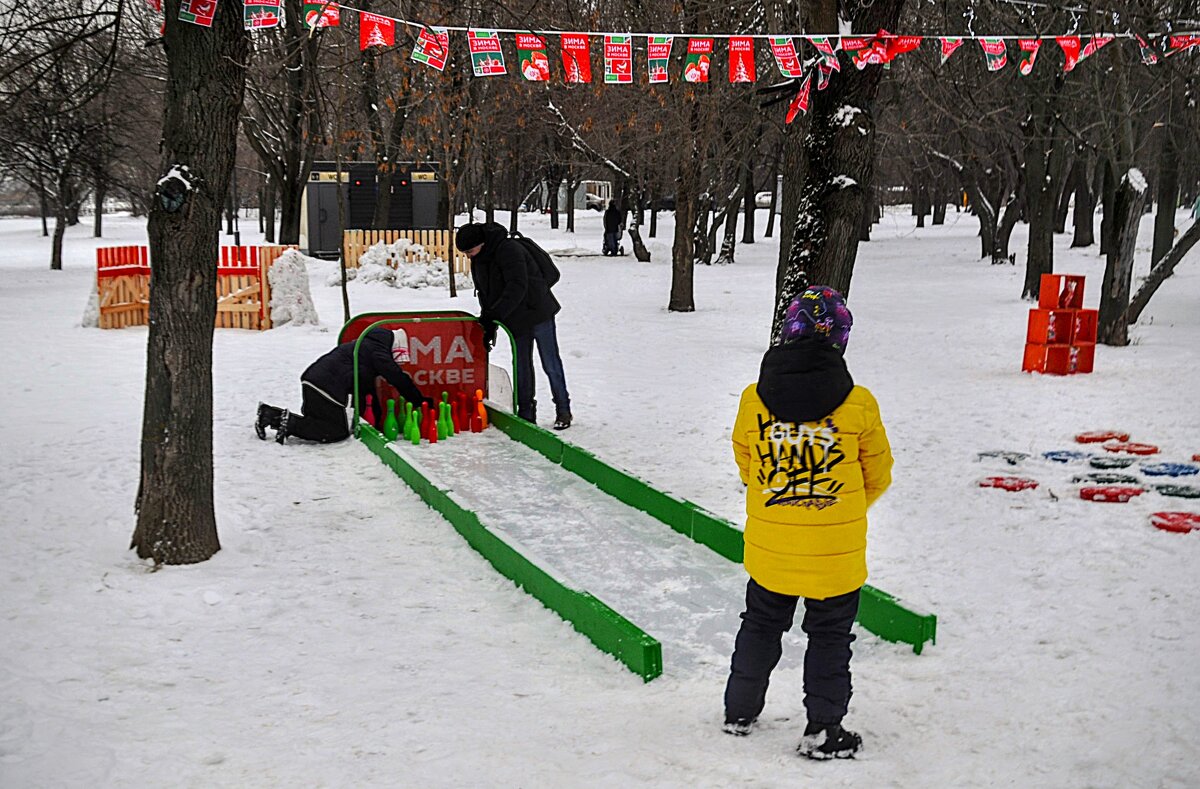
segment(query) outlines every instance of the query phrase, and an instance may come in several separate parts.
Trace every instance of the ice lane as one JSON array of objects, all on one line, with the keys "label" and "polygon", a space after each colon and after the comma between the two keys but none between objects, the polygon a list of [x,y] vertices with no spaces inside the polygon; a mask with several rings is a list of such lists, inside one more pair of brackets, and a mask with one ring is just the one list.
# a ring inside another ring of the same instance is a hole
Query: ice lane
[{"label": "ice lane", "polygon": [[746,578],[742,567],[679,534],[661,522],[626,505],[495,429],[417,447],[398,443],[399,452],[419,465],[437,485],[450,487],[456,500],[477,513],[487,527],[514,539],[528,558],[573,587],[593,594],[662,643],[664,673],[680,676],[701,671],[726,671],[744,599]]}]

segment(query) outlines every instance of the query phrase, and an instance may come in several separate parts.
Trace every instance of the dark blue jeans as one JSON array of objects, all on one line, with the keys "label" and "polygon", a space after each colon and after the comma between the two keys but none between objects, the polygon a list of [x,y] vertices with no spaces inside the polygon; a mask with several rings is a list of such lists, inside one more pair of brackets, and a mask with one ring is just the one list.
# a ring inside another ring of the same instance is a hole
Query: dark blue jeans
[{"label": "dark blue jeans", "polygon": [[557,415],[570,414],[571,407],[558,345],[554,317],[542,323],[535,325],[529,333],[514,336],[516,347],[518,417],[536,423],[536,385],[532,354],[535,340],[543,369],[548,378]]},{"label": "dark blue jeans", "polygon": [[[801,625],[808,638],[804,663],[804,702],[809,722],[825,724],[840,723],[846,713],[851,695],[850,645],[855,639],[851,627],[858,611],[861,589],[846,594],[821,600],[804,599],[805,614]],[[726,720],[755,720],[763,709],[770,676],[782,655],[782,634],[791,628],[799,598],[769,591],[750,578],[746,593],[746,608],[736,640],[725,695]]]}]

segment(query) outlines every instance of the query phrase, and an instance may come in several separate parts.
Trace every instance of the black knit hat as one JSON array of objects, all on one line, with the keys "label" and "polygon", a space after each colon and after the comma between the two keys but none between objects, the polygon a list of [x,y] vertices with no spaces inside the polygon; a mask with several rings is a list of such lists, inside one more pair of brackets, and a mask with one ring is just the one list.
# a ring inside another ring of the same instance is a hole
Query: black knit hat
[{"label": "black knit hat", "polygon": [[457,249],[464,252],[486,242],[485,231],[485,225],[478,223],[469,223],[459,228],[457,232],[455,244]]}]

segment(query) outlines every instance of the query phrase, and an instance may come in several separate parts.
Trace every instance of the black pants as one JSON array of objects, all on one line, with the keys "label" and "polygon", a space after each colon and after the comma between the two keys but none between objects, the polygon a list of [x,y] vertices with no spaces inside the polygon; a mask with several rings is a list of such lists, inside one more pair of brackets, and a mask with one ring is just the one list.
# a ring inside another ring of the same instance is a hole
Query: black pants
[{"label": "black pants", "polygon": [[287,430],[290,436],[322,443],[330,443],[347,439],[350,434],[344,407],[332,400],[319,389],[302,381],[302,409],[299,415],[293,413],[289,415]]},{"label": "black pants", "polygon": [[[804,701],[809,722],[824,724],[840,723],[846,713],[851,695],[850,646],[855,637],[850,630],[858,610],[861,589],[850,593],[822,600],[804,599],[805,612],[801,627],[808,639],[804,663]],[[725,693],[726,720],[751,720],[757,718],[763,709],[770,675],[782,656],[782,634],[792,628],[798,597],[771,592],[751,579],[747,583],[746,603],[731,662],[731,671]]]}]

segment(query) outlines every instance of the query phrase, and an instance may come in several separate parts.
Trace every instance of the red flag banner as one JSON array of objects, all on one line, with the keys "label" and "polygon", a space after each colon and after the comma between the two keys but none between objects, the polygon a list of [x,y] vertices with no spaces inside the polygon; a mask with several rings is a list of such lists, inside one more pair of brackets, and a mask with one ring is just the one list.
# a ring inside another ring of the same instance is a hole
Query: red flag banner
[{"label": "red flag banner", "polygon": [[796,51],[794,41],[789,37],[772,37],[769,42],[778,67],[782,76],[786,78],[798,78],[803,75],[802,66]]},{"label": "red flag banner", "polygon": [[278,26],[281,22],[281,6],[282,0],[244,0],[244,28],[248,30],[269,28]]},{"label": "red flag banner", "polygon": [[810,104],[811,84],[812,78],[810,73],[804,80],[796,96],[790,104],[785,120],[785,124],[790,124],[801,111],[807,113]]},{"label": "red flag banner", "polygon": [[1074,69],[1078,61],[1081,47],[1081,39],[1077,36],[1063,36],[1055,38],[1064,54],[1065,60],[1063,68],[1065,72],[1069,72]]},{"label": "red flag banner", "polygon": [[[882,65],[888,62],[886,41],[879,37],[842,37],[842,49],[851,54],[854,65],[860,70],[864,69],[867,65]],[[887,35],[885,31],[880,31],[880,35]]]},{"label": "red flag banner", "polygon": [[647,42],[648,82],[653,83],[665,83],[669,81],[668,67],[673,41],[673,36],[649,36]]},{"label": "red flag banner", "polygon": [[1020,39],[1018,43],[1021,56],[1018,65],[1018,70],[1021,75],[1027,76],[1032,72],[1034,65],[1041,43],[1040,39]]},{"label": "red flag banner", "polygon": [[497,32],[489,30],[468,30],[468,43],[474,76],[481,77],[503,75],[507,73],[501,46]]},{"label": "red flag banner", "polygon": [[365,50],[370,47],[378,46],[389,47],[394,46],[395,36],[395,21],[391,18],[361,11],[359,19],[359,28],[360,50]]},{"label": "red flag banner", "polygon": [[837,39],[832,40],[828,37],[814,37],[810,41],[818,51],[824,56],[820,64],[823,68],[822,71],[826,73],[836,71],[840,71],[840,63],[836,53],[841,43]]},{"label": "red flag banner", "polygon": [[1165,55],[1169,57],[1190,48],[1200,46],[1200,35],[1183,35],[1179,36],[1169,36],[1167,39],[1167,45],[1165,49]]},{"label": "red flag banner", "polygon": [[429,66],[441,71],[445,68],[449,54],[449,38],[447,29],[440,27],[423,27],[420,32],[411,55],[412,60]]},{"label": "red flag banner", "polygon": [[999,38],[984,38],[979,41],[985,55],[988,71],[993,72],[1001,69],[1007,64],[1007,53],[1005,41]]},{"label": "red flag banner", "polygon": [[1136,36],[1139,45],[1142,62],[1147,65],[1155,65],[1158,61],[1158,56],[1152,46],[1145,41],[1141,36]]},{"label": "red flag banner", "polygon": [[581,34],[563,34],[560,38],[560,45],[565,75],[564,80],[569,83],[591,83],[589,45],[589,36]]},{"label": "red flag banner", "polygon": [[729,82],[734,83],[752,83],[756,81],[756,73],[754,45],[754,39],[750,37],[732,37],[729,41]]},{"label": "red flag banner", "polygon": [[546,51],[546,41],[541,35],[518,33],[516,37],[516,43],[521,74],[528,81],[549,81],[549,61]]},{"label": "red flag banner", "polygon": [[180,20],[205,27],[212,27],[218,0],[182,0],[179,15]]},{"label": "red flag banner", "polygon": [[713,51],[713,38],[691,38],[688,42],[688,48],[683,70],[685,81],[693,83],[707,83],[708,81]]},{"label": "red flag banner", "polygon": [[1082,47],[1079,58],[1079,62],[1090,56],[1106,45],[1114,40],[1114,36],[1095,36],[1090,39],[1088,43]]},{"label": "red flag banner", "polygon": [[604,58],[605,66],[604,83],[609,84],[631,84],[633,80],[632,73],[632,35],[616,35],[606,34],[604,38]]},{"label": "red flag banner", "polygon": [[949,58],[957,49],[963,45],[964,41],[962,38],[945,37],[940,40],[941,44],[941,60],[940,62],[943,66]]},{"label": "red flag banner", "polygon": [[923,36],[891,36],[886,39],[885,62],[890,63],[896,56],[913,51],[920,47],[923,40]]},{"label": "red flag banner", "polygon": [[340,27],[340,10],[337,2],[323,2],[319,0],[315,2],[309,1],[304,2],[303,11],[303,18],[307,27],[311,28]]}]

